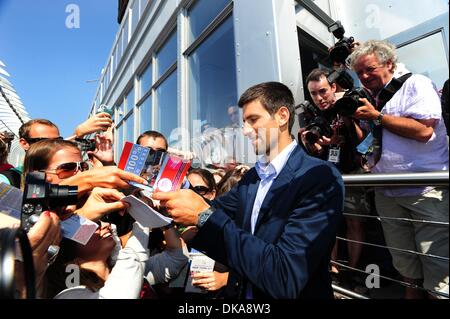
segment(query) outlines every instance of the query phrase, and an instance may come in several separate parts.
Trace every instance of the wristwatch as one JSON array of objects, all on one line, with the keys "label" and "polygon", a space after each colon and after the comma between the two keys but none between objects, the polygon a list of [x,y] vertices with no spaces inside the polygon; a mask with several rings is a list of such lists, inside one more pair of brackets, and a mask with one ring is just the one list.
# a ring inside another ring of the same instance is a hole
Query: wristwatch
[{"label": "wristwatch", "polygon": [[382,119],[384,115],[381,111],[380,113],[376,119],[374,120],[373,121],[376,126],[380,126],[382,123]]},{"label": "wristwatch", "polygon": [[195,226],[200,229],[205,223],[210,216],[215,212],[215,208],[211,206],[212,207],[210,207],[204,211],[201,212],[198,216],[197,225]]}]

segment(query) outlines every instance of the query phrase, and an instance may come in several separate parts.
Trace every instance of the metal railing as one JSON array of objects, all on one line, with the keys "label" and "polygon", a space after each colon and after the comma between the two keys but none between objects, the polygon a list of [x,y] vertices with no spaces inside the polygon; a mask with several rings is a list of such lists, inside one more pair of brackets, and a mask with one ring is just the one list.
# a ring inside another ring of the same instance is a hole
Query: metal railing
[{"label": "metal railing", "polygon": [[[375,187],[420,186],[434,186],[449,187],[449,171],[440,171],[438,172],[410,173],[376,174],[342,175],[346,187]],[[445,222],[426,220],[418,220],[406,218],[401,218],[356,214],[344,213],[344,216],[363,218],[370,218],[379,220],[380,222],[384,219],[404,222],[408,222],[430,224],[437,227],[448,227],[449,223]],[[387,249],[404,253],[419,255],[425,257],[439,259],[443,261],[449,262],[449,258],[430,254],[426,254],[415,251],[379,245],[362,241],[357,241],[337,236],[337,240],[375,247]],[[376,277],[394,282],[405,287],[414,288],[447,298],[449,298],[448,294],[437,292],[439,291],[430,291],[422,287],[385,276],[373,273],[370,275]],[[367,299],[368,297],[337,285],[333,283],[333,288],[336,293],[348,298]],[[349,266],[335,261],[331,261],[332,264],[346,269],[360,273],[367,274],[365,270],[354,268]]]}]

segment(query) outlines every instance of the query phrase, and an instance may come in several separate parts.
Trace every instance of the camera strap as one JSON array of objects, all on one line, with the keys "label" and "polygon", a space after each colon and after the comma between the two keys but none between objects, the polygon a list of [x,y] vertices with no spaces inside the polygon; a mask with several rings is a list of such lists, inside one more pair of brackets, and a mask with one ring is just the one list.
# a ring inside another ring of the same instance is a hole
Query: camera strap
[{"label": "camera strap", "polygon": [[393,78],[389,84],[386,87],[382,89],[378,96],[376,108],[380,111],[385,105],[395,94],[403,85],[410,76],[411,78],[412,74],[413,73],[408,73],[398,78]]},{"label": "camera strap", "polygon": [[[357,147],[358,152],[362,154],[369,163],[367,156],[371,155],[372,159],[372,163],[370,163],[371,169],[378,162],[381,157],[382,147],[382,129],[381,125],[376,126],[371,120],[369,124],[370,131],[366,138],[360,143]],[[384,88],[380,92],[378,96],[376,105],[375,106],[378,111],[381,111],[386,104],[412,75],[412,73],[408,73],[398,78],[393,78],[389,84]]]}]

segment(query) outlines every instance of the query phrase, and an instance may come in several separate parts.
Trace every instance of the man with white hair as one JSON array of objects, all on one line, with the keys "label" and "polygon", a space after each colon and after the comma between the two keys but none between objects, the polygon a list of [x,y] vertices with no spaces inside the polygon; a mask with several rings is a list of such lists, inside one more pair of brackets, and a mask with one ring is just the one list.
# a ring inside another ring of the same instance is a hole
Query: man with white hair
[{"label": "man with white hair", "polygon": [[[438,94],[431,80],[424,76],[416,74],[410,76],[405,80],[395,78],[394,73],[396,69],[397,57],[395,46],[385,41],[376,41],[370,40],[357,47],[348,59],[350,65],[359,77],[363,86],[369,90],[375,102],[373,106],[367,99],[360,99],[364,104],[355,111],[354,117],[369,122],[373,132],[381,132],[381,151],[379,159],[372,159],[372,173],[394,173],[444,171],[448,170],[448,150],[445,126],[441,114],[441,107]],[[423,278],[423,287],[434,297],[448,297],[448,247],[449,237],[448,228],[421,222],[406,222],[389,219],[381,219],[387,246],[419,252],[415,254],[391,249],[394,265],[408,283],[420,285]],[[378,214],[383,217],[405,218],[415,220],[448,223],[448,189],[428,186],[421,187],[408,187],[386,188],[377,190],[375,200]],[[420,291],[407,288],[405,298],[421,298]],[[432,257],[427,255],[434,255],[439,257]]]}]

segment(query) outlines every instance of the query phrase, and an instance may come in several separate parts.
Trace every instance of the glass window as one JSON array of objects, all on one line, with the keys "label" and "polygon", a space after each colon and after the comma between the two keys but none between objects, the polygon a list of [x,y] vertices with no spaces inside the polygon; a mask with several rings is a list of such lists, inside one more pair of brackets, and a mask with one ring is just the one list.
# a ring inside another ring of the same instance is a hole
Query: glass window
[{"label": "glass window", "polygon": [[148,96],[145,101],[141,104],[139,108],[140,114],[140,118],[139,133],[141,133],[148,130],[151,130],[152,126],[152,96]]},{"label": "glass window", "polygon": [[139,0],[135,0],[131,11],[132,18],[131,23],[131,33],[132,35],[135,30],[139,20]]},{"label": "glass window", "polygon": [[334,39],[333,34],[328,31],[328,27],[321,22],[301,5],[297,4],[295,10],[296,8],[296,17],[297,25],[306,32],[319,40],[324,44],[329,47],[333,46],[335,42]]},{"label": "glass window", "polygon": [[149,64],[141,75],[140,78],[140,97],[138,98],[142,98],[151,88],[153,82],[152,73],[152,64]]},{"label": "glass window", "polygon": [[214,1],[198,1],[190,8],[188,13],[189,17],[189,44],[191,44],[201,33],[214,19],[226,6],[231,0],[216,0]]},{"label": "glass window", "polygon": [[125,114],[124,104],[123,99],[121,103],[117,108],[117,114],[118,114],[117,118],[117,122],[121,121],[123,118]]},{"label": "glass window", "polygon": [[177,127],[178,127],[178,119],[177,96],[177,75],[174,71],[156,90],[157,95],[158,117],[158,130],[169,139],[171,131]]},{"label": "glass window", "polygon": [[[430,78],[437,85],[438,89],[442,88],[445,81],[449,76],[449,72],[445,49],[442,35],[440,32],[419,40],[397,49],[397,51],[399,62],[404,64],[408,70],[415,74],[422,74]],[[432,59],[422,59],[417,57],[432,57]]]},{"label": "glass window", "polygon": [[117,133],[116,138],[116,143],[117,147],[116,152],[116,161],[118,162],[119,159],[122,152],[124,143],[123,144],[124,134],[124,127],[123,122],[117,127],[116,128]]},{"label": "glass window", "polygon": [[146,7],[149,3],[151,1],[147,0],[140,0],[140,15],[141,17]]},{"label": "glass window", "polygon": [[117,43],[116,54],[115,53],[116,59],[116,66],[118,66],[120,62],[122,55],[122,34],[121,34]]},{"label": "glass window", "polygon": [[392,36],[433,18],[444,13],[448,15],[449,9],[448,0],[437,0],[421,1],[399,0],[394,1],[376,0],[348,0],[346,1],[334,1],[339,17],[346,31],[346,37],[352,36],[359,41],[366,41],[370,39],[384,39]]},{"label": "glass window", "polygon": [[128,16],[127,16],[124,22],[123,35],[123,51],[124,53],[128,44],[129,38],[129,21]]},{"label": "glass window", "polygon": [[237,93],[236,66],[234,44],[234,35],[233,30],[232,17],[229,17],[214,33],[189,56],[189,102],[192,124],[194,120],[207,121],[212,127],[219,128],[239,125],[236,121],[240,121],[240,116],[235,114],[228,113],[228,107],[237,105]]},{"label": "glass window", "polygon": [[135,95],[134,88],[130,90],[127,95],[126,98],[124,110],[125,114],[126,113],[133,110],[135,103]]},{"label": "glass window", "polygon": [[128,141],[133,143],[135,142],[134,137],[134,114],[132,111],[131,113],[127,118],[125,122],[126,128],[125,141]]},{"label": "glass window", "polygon": [[177,33],[174,31],[167,41],[159,51],[156,56],[157,62],[157,78],[164,74],[171,65],[176,62],[177,56]]}]

